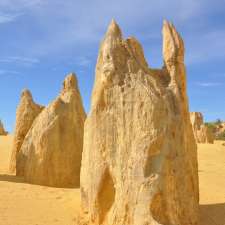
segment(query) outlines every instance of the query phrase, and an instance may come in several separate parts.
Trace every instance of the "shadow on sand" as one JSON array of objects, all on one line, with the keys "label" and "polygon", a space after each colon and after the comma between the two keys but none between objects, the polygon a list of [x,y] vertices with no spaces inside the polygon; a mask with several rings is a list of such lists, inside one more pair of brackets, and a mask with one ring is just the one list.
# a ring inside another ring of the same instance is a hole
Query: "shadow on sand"
[{"label": "shadow on sand", "polygon": [[60,187],[53,186],[47,185],[36,183],[26,182],[24,178],[25,177],[21,177],[11,174],[0,174],[0,183],[1,181],[4,182],[21,183],[32,185],[47,187],[52,188],[57,188],[62,189],[60,188],[69,189],[80,188],[78,187],[73,185],[65,187],[64,186]]},{"label": "shadow on sand", "polygon": [[17,183],[25,183],[24,179],[23,177],[19,177],[14,175],[4,174],[0,174],[0,181],[12,182]]},{"label": "shadow on sand", "polygon": [[205,205],[200,205],[200,224],[198,225],[225,225],[225,203],[217,203],[219,204]]}]

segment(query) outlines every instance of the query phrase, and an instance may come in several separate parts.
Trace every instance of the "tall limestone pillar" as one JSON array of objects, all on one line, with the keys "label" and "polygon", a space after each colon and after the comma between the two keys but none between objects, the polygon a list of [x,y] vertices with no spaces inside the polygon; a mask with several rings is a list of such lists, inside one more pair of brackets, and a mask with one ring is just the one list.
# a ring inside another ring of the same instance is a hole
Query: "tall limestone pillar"
[{"label": "tall limestone pillar", "polygon": [[196,145],[190,121],[186,88],[186,76],[184,62],[184,47],[182,39],[172,24],[164,21],[163,30],[163,49],[164,67],[160,69],[150,69],[144,57],[143,49],[135,38],[123,39],[121,31],[116,22],[112,21],[101,45],[96,68],[96,75],[92,99],[91,111],[85,123],[84,148],[82,157],[81,180],[82,208],[88,213],[89,224],[120,225],[198,225],[198,182]]}]

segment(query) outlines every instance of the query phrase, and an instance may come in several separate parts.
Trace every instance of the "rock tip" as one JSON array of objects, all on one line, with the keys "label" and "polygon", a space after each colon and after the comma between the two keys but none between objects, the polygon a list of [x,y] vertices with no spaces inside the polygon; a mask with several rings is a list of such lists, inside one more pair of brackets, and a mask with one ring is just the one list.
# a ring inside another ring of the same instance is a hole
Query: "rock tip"
[{"label": "rock tip", "polygon": [[167,19],[163,19],[163,25],[169,25],[170,23]]},{"label": "rock tip", "polygon": [[108,27],[106,35],[109,36],[117,36],[122,37],[122,33],[120,28],[115,19],[113,17]]},{"label": "rock tip", "polygon": [[185,52],[183,40],[179,33],[177,31],[174,25],[170,22],[166,20],[163,20],[163,27],[162,31],[163,37],[163,52],[164,60],[165,62],[169,62],[169,61],[174,63],[175,61],[181,63],[185,62],[184,61],[184,50]]},{"label": "rock tip", "polygon": [[75,73],[73,72],[72,72],[68,74],[65,79],[63,83],[63,87],[64,91],[66,89],[73,89],[77,87],[77,78]]},{"label": "rock tip", "polygon": [[32,98],[32,95],[29,89],[25,88],[24,88],[21,93],[21,99],[23,97],[27,97]]}]

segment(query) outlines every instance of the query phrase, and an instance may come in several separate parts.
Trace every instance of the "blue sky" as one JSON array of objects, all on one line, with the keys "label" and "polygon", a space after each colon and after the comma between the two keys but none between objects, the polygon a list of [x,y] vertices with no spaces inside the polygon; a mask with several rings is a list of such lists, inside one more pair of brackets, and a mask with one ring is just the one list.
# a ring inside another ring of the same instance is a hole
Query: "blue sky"
[{"label": "blue sky", "polygon": [[115,18],[122,30],[125,37],[134,36],[142,43],[149,66],[153,68],[162,67],[162,40],[161,33],[163,18],[172,21],[184,39],[186,48],[186,60],[188,83],[188,92],[191,111],[202,111],[206,120],[210,121],[218,118],[225,119],[225,7],[225,0],[169,0],[115,0],[111,1],[95,0],[0,0],[0,117],[8,130],[12,131],[14,127],[16,107],[19,101],[21,91],[24,87],[30,89],[36,102],[41,104],[46,105],[58,95],[63,80],[66,74],[73,71],[77,74],[81,93],[86,111],[89,111],[90,99],[94,78],[95,67],[99,45],[111,19]]}]

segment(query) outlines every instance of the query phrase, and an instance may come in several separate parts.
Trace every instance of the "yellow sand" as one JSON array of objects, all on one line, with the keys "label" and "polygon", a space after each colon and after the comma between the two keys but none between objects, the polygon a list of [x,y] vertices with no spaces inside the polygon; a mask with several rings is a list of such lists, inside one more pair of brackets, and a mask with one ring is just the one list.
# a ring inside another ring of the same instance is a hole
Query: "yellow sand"
[{"label": "yellow sand", "polygon": [[0,225],[74,225],[74,218],[80,208],[80,198],[79,189],[71,189],[53,188],[35,185],[25,184],[23,180],[7,173],[12,142],[12,136],[4,137],[0,136]]},{"label": "yellow sand", "polygon": [[[12,142],[12,136],[4,137],[0,136],[0,225],[75,225],[75,218],[80,210],[80,196],[79,189],[71,189],[53,188],[35,185],[25,184],[23,180],[7,173],[8,168],[10,153]],[[222,142],[217,142],[213,145],[207,144],[202,144],[198,146],[199,167],[200,187],[200,209],[201,213],[200,218],[200,225],[225,225],[225,146],[222,146]]]},{"label": "yellow sand", "polygon": [[199,174],[200,184],[200,204],[201,216],[200,214],[201,224],[199,225],[225,225],[225,146],[223,146],[221,141],[216,141],[215,144],[199,144],[198,147]]}]

